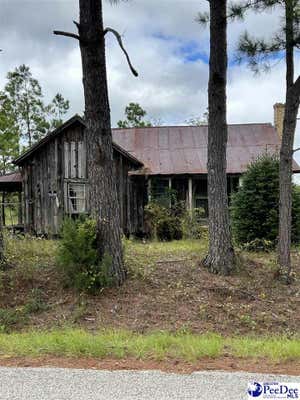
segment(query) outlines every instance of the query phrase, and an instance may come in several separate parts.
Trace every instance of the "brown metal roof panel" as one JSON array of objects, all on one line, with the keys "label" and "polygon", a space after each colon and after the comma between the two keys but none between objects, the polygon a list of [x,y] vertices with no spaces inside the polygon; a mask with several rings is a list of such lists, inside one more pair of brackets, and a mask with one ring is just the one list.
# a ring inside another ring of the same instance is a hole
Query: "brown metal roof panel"
[{"label": "brown metal roof panel", "polygon": [[145,149],[145,150],[139,152],[138,154],[140,159],[143,159],[145,167],[158,174],[160,173],[160,164],[159,153],[158,151],[152,152],[149,151],[149,149]]},{"label": "brown metal roof panel", "polygon": [[193,133],[194,143],[194,147],[207,147],[208,142],[207,137],[208,139],[208,127],[206,126],[202,126],[198,127],[191,127],[192,133]]},{"label": "brown metal roof panel", "polygon": [[135,150],[135,136],[132,131],[133,130],[125,129],[121,130],[117,129],[118,130],[113,130],[112,133],[113,141],[115,141],[118,145],[122,147],[126,150],[130,152]]},{"label": "brown metal roof panel", "polygon": [[169,147],[169,133],[168,129],[162,128],[158,128],[158,141],[159,149],[168,149]]},{"label": "brown metal roof panel", "polygon": [[201,173],[199,174],[207,173],[207,148],[205,147],[201,147],[197,149],[195,153],[195,157],[192,158],[193,162],[193,173]]},{"label": "brown metal roof panel", "polygon": [[172,174],[174,170],[174,168],[172,160],[172,152],[171,152],[167,150],[161,150],[158,152],[159,156],[159,163],[156,167],[156,169],[157,173],[166,174]]},{"label": "brown metal roof panel", "polygon": [[180,129],[177,127],[173,127],[168,129],[169,133],[169,142],[170,146],[169,147],[170,151],[174,150],[175,149],[182,148],[182,142]]},{"label": "brown metal roof panel", "polygon": [[0,182],[9,183],[20,183],[22,182],[22,178],[21,173],[17,172],[16,173],[12,173],[0,176]]},{"label": "brown metal roof panel", "polygon": [[204,167],[202,165],[201,154],[199,158],[199,149],[196,150],[198,151],[194,151],[194,149],[190,148],[188,149],[184,149],[184,155],[186,162],[186,172],[189,173],[194,173],[196,167],[199,171],[200,170]]},{"label": "brown metal roof panel", "polygon": [[183,149],[189,148],[193,148],[195,146],[193,134],[192,127],[191,127],[188,129],[187,129],[183,127],[180,130],[180,131],[182,146]]},{"label": "brown metal roof panel", "polygon": [[174,174],[183,173],[188,170],[188,165],[187,161],[185,157],[184,150],[182,149],[175,149],[170,152],[171,154],[172,170]]},{"label": "brown metal roof panel", "polygon": [[143,148],[147,147],[147,143],[145,139],[147,137],[142,129],[137,129],[136,128],[134,138],[135,136],[134,145],[134,150],[137,149]]},{"label": "brown metal roof panel", "polygon": [[135,134],[138,135],[142,135],[144,140],[143,142],[144,144],[144,148],[157,149],[159,148],[159,139],[158,129],[156,128],[139,128],[138,130],[137,128]]}]

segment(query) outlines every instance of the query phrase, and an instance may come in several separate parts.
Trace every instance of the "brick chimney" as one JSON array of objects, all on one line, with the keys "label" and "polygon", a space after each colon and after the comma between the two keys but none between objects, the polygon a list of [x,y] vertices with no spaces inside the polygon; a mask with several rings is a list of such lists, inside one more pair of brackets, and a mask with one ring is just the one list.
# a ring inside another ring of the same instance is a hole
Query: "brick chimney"
[{"label": "brick chimney", "polygon": [[274,126],[281,140],[282,137],[283,129],[284,116],[285,110],[285,104],[281,103],[277,103],[273,106],[274,110]]}]

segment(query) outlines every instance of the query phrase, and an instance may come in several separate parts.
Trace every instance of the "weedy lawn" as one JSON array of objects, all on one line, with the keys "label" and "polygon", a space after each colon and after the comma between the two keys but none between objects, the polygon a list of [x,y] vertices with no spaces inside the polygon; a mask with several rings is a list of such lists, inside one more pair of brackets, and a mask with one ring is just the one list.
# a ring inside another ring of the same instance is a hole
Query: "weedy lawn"
[{"label": "weedy lawn", "polygon": [[152,360],[177,359],[193,362],[204,357],[266,358],[270,360],[289,360],[300,361],[300,259],[297,250],[293,252],[294,282],[289,287],[276,278],[276,255],[272,253],[239,253],[240,261],[239,271],[234,275],[226,278],[208,273],[200,263],[207,250],[207,240],[176,241],[168,243],[161,243],[129,241],[124,242],[125,260],[129,273],[126,283],[121,288],[107,288],[95,296],[79,293],[65,286],[55,257],[58,241],[27,238],[8,238],[6,247],[9,269],[0,273],[0,358],[23,356],[37,357],[44,355],[74,357],[123,358],[132,357],[138,360]]}]

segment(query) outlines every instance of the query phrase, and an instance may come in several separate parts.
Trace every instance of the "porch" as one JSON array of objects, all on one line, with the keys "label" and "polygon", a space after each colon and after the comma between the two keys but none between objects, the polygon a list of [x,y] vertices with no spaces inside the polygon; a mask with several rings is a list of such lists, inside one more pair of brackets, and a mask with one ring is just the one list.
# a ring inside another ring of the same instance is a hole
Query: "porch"
[{"label": "porch", "polygon": [[23,211],[22,188],[22,178],[20,173],[16,172],[0,176],[0,211],[1,213],[3,226],[14,231],[24,231],[23,218]]},{"label": "porch", "polygon": [[[175,194],[177,201],[181,201],[185,203],[187,209],[191,210],[197,208],[203,208],[205,212],[205,216],[208,217],[208,202],[207,179],[207,175],[203,174],[195,175],[173,175],[167,176],[157,175],[148,177],[148,201],[155,199],[162,199],[168,191]],[[236,174],[227,174],[227,189],[229,200],[232,193],[237,190],[240,183],[240,175]]]}]

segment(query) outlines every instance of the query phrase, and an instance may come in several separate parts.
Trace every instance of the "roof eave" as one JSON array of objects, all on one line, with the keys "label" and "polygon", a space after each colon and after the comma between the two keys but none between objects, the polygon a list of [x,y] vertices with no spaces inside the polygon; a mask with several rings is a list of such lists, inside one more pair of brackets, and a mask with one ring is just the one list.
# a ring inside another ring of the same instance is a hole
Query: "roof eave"
[{"label": "roof eave", "polygon": [[[40,148],[46,144],[52,139],[54,138],[65,129],[77,122],[81,124],[86,127],[85,121],[77,114],[71,118],[59,127],[47,135],[37,143],[20,156],[12,161],[16,165],[20,165],[29,157]],[[134,164],[138,167],[143,167],[144,164],[142,162],[115,143],[113,141],[113,148],[127,158]]]},{"label": "roof eave", "polygon": [[44,145],[49,141],[57,136],[62,131],[76,122],[83,124],[85,126],[83,119],[77,114],[71,118],[63,124],[53,131],[51,132],[42,139],[37,143],[30,148],[24,153],[12,162],[16,165],[20,165],[29,157],[36,151]]}]

